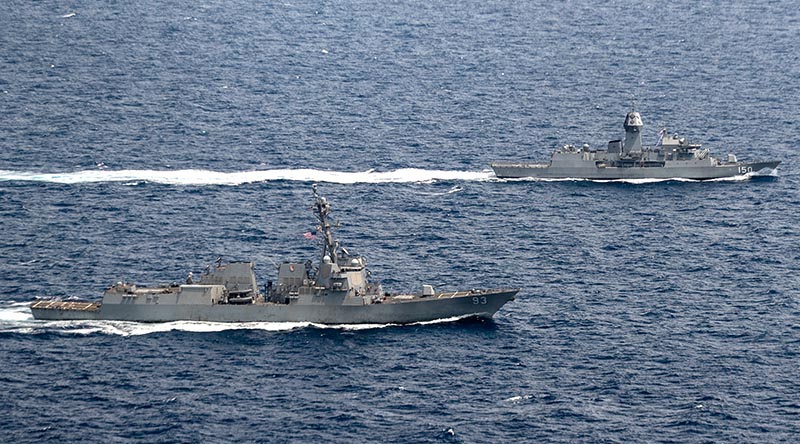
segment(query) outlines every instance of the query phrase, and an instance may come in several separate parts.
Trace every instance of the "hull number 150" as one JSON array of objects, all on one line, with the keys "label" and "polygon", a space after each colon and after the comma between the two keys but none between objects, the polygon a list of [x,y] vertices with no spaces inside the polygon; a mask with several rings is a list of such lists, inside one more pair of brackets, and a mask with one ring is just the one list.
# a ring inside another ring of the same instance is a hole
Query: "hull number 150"
[{"label": "hull number 150", "polygon": [[752,167],[743,166],[739,166],[738,169],[739,174],[745,174],[750,173],[753,171]]}]

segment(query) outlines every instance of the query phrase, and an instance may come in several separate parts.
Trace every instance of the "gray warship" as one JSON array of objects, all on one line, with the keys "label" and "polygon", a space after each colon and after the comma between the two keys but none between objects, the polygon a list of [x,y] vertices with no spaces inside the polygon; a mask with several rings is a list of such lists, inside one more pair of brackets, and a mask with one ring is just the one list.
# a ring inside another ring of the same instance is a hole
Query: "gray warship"
[{"label": "gray warship", "polygon": [[350,254],[333,236],[333,230],[337,225],[330,222],[331,207],[326,198],[319,195],[313,185],[315,202],[313,206],[322,240],[322,250],[317,267],[309,260],[304,263],[286,262],[279,265],[276,285],[268,282],[261,293],[256,280],[253,262],[216,263],[208,266],[195,283],[191,272],[184,285],[167,285],[150,288],[119,282],[106,290],[101,301],[63,301],[39,299],[30,305],[34,318],[40,320],[115,320],[145,322],[190,321],[237,322],[306,322],[326,324],[402,324],[466,317],[490,318],[506,303],[514,299],[520,289],[511,288],[442,292],[435,292],[432,285],[422,285],[420,293],[391,295],[384,292],[380,284],[371,282],[365,257]]},{"label": "gray warship", "polygon": [[637,111],[627,112],[623,126],[625,130],[625,140],[610,140],[606,150],[591,150],[587,144],[579,148],[568,144],[554,151],[549,164],[526,162],[510,162],[498,161],[490,164],[497,178],[589,179],[594,180],[644,179],[684,179],[705,180],[744,176],[769,175],[774,174],[780,161],[739,162],[734,154],[729,154],[725,160],[717,159],[699,144],[688,143],[685,138],[675,135],[668,135],[666,129],[660,130],[658,142],[652,147],[643,147],[641,132],[643,125],[641,116]]}]

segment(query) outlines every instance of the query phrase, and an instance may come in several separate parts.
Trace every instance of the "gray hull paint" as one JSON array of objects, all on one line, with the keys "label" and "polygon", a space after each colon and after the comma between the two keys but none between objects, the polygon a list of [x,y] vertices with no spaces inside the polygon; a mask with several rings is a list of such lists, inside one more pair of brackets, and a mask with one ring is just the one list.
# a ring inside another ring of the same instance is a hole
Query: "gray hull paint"
[{"label": "gray hull paint", "polygon": [[113,320],[143,322],[192,321],[233,322],[308,322],[326,324],[402,324],[471,316],[490,318],[507,302],[514,299],[517,289],[495,290],[463,296],[418,298],[409,301],[360,305],[307,305],[264,303],[241,305],[220,304],[216,305],[124,305],[102,305],[98,311],[76,310],[42,309],[32,308],[34,318],[42,320]]},{"label": "gray hull paint", "polygon": [[622,180],[627,179],[682,179],[705,180],[734,177],[749,174],[770,173],[778,167],[779,161],[770,162],[741,162],[734,165],[728,165],[697,167],[671,167],[667,165],[663,167],[598,167],[593,164],[582,167],[566,168],[552,167],[546,164],[511,162],[495,162],[490,165],[498,178],[533,178],[556,179]]}]

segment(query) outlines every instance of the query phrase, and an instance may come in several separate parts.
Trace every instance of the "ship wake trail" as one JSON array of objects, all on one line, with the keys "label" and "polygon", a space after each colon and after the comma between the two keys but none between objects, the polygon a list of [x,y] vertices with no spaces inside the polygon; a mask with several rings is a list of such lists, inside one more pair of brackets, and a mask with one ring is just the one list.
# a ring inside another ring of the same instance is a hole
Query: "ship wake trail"
[{"label": "ship wake trail", "polygon": [[276,181],[322,182],[345,184],[370,183],[419,183],[441,181],[487,181],[495,177],[489,170],[483,171],[432,170],[408,168],[382,172],[371,170],[360,172],[329,171],[313,169],[279,169],[232,172],[223,172],[196,169],[174,170],[88,170],[59,173],[48,173],[0,170],[0,182],[17,181],[70,184],[116,182],[135,184],[141,182],[146,182],[173,185],[195,186],[212,185],[234,186],[243,184]]},{"label": "ship wake trail", "polygon": [[42,321],[34,320],[30,310],[30,303],[12,301],[0,304],[0,333],[35,334],[50,332],[77,335],[102,334],[114,336],[135,336],[175,331],[183,331],[201,333],[237,330],[289,331],[308,327],[329,328],[340,328],[346,330],[355,330],[373,328],[383,328],[391,325],[355,325],[325,326],[308,322],[247,322],[233,323],[186,321],[181,321],[154,323],[145,323],[120,321],[75,320],[71,321]]},{"label": "ship wake trail", "polygon": [[[399,324],[342,324],[330,325],[307,322],[240,322],[236,323],[196,321],[180,321],[153,323],[103,320],[44,321],[34,320],[29,307],[30,302],[17,302],[11,301],[0,305],[0,333],[27,334],[38,334],[53,332],[61,334],[82,336],[96,334],[115,336],[136,336],[179,331],[198,333],[212,333],[233,330],[259,330],[272,332],[291,331],[308,328],[329,329],[348,331],[366,330],[399,327]],[[433,325],[458,321],[465,317],[453,317],[430,321],[417,322],[409,325]]]}]

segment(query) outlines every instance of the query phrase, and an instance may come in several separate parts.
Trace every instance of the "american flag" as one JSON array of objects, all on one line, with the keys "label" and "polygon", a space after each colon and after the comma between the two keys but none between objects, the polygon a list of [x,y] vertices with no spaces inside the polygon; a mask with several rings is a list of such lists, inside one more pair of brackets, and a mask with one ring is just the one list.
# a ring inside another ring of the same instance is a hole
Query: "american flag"
[{"label": "american flag", "polygon": [[655,145],[655,146],[659,146],[662,142],[665,135],[666,135],[667,130],[668,129],[664,128],[658,132],[658,139]]},{"label": "american flag", "polygon": [[303,237],[307,240],[312,240],[316,238],[316,232],[314,231],[310,231],[303,233]]}]

